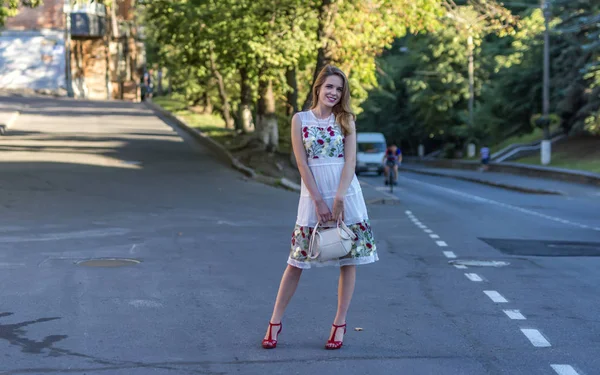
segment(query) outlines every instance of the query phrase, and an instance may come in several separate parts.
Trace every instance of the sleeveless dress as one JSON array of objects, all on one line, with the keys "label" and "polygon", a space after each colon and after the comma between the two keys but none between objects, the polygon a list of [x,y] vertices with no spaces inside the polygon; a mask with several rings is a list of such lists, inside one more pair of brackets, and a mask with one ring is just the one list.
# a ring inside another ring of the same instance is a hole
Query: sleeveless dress
[{"label": "sleeveless dress", "polygon": [[[296,221],[291,240],[291,248],[287,263],[298,268],[306,269],[316,266],[335,266],[356,265],[372,263],[378,260],[375,241],[373,235],[361,187],[355,174],[347,190],[344,200],[344,222],[358,237],[353,243],[350,253],[343,258],[327,261],[312,260],[308,256],[309,243],[314,228],[318,221],[315,204],[302,180]],[[327,120],[320,120],[310,111],[298,112],[302,125],[302,138],[309,165],[321,196],[332,212],[334,199],[339,185],[345,161],[344,154],[345,138],[340,127],[332,113]]]}]

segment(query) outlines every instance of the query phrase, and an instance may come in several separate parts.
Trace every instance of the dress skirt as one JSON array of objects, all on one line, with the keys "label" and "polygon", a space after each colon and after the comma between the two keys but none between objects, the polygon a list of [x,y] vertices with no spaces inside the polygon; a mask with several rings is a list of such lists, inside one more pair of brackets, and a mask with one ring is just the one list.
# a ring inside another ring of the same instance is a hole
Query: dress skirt
[{"label": "dress skirt", "polygon": [[[309,245],[313,230],[318,221],[315,204],[302,180],[301,191],[298,206],[297,220],[291,236],[291,248],[287,263],[298,268],[307,269],[312,267],[357,265],[372,263],[378,260],[377,250],[364,199],[360,185],[356,176],[354,176],[344,199],[344,223],[355,233],[357,237],[353,244],[350,252],[344,258],[326,261],[308,258]],[[308,161],[309,166],[313,174],[315,181],[323,199],[333,213],[333,203],[341,177],[344,164],[344,158],[315,158]],[[327,224],[319,227],[327,228]],[[335,226],[335,222],[330,224]]]}]

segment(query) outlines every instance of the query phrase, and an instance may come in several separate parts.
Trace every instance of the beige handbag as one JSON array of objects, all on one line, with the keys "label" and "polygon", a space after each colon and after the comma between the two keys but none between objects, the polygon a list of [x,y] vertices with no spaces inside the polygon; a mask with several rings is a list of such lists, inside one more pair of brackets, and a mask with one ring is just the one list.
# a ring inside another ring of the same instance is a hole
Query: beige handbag
[{"label": "beige handbag", "polygon": [[309,246],[308,256],[312,259],[317,259],[321,261],[325,261],[340,258],[345,256],[351,251],[352,243],[357,237],[355,233],[347,227],[345,223],[342,220],[338,220],[336,228],[325,229],[318,232],[319,222],[314,228]]}]

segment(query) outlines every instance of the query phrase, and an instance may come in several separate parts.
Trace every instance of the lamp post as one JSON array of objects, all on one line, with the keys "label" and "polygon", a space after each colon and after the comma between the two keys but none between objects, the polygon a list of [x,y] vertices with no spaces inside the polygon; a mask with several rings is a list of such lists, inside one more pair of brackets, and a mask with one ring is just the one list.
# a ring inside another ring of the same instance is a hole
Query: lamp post
[{"label": "lamp post", "polygon": [[544,34],[543,70],[542,108],[543,128],[543,139],[541,143],[541,165],[549,165],[551,161],[551,146],[549,125],[550,123],[549,115],[550,99],[550,66],[549,43],[549,24],[550,10],[547,0],[540,0],[540,3],[544,18],[545,29]]},{"label": "lamp post", "polygon": [[72,85],[71,58],[71,5],[70,0],[65,0],[64,3],[63,9],[65,16],[65,81],[68,98],[74,96]]}]

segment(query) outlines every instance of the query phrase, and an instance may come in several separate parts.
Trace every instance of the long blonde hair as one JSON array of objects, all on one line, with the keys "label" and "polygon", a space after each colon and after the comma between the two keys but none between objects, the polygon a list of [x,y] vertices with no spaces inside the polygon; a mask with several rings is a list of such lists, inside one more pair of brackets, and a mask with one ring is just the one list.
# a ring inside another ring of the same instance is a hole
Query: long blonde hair
[{"label": "long blonde hair", "polygon": [[342,79],[343,85],[341,97],[338,103],[334,106],[332,110],[335,116],[336,122],[342,127],[342,131],[344,135],[352,134],[353,130],[350,122],[355,120],[355,115],[352,111],[350,103],[350,91],[348,79],[342,70],[332,65],[327,65],[319,72],[312,89],[312,100],[311,109],[317,108],[319,92],[321,87],[329,76],[336,75]]}]

